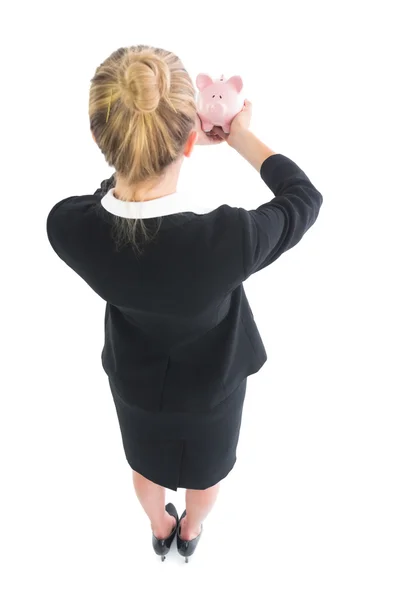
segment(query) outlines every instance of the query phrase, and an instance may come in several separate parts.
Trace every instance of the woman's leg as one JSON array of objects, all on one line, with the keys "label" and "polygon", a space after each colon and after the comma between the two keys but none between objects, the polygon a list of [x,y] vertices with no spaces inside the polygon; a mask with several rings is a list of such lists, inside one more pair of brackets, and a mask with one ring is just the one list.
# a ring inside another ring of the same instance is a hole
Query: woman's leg
[{"label": "woman's leg", "polygon": [[220,487],[220,483],[219,483],[205,490],[186,490],[186,516],[181,522],[181,530],[180,537],[184,540],[189,540],[193,539],[199,535],[201,530],[201,525],[211,510],[215,503]]},{"label": "woman's leg", "polygon": [[165,488],[158,485],[147,479],[133,470],[133,482],[137,497],[143,508],[150,520],[152,530],[155,536],[159,539],[166,539],[171,533],[176,524],[175,518],[167,513],[165,509]]}]

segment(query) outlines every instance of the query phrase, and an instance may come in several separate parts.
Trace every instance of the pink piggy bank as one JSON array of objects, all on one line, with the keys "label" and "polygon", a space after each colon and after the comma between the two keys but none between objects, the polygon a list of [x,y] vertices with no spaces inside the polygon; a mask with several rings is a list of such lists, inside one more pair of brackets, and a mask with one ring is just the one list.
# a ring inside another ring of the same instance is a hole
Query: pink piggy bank
[{"label": "pink piggy bank", "polygon": [[234,76],[227,80],[222,76],[218,79],[213,80],[209,75],[202,73],[196,77],[196,84],[199,90],[197,102],[197,111],[202,123],[202,127],[203,131],[208,132],[215,126],[220,126],[226,134],[230,134],[230,126],[233,119],[242,109],[244,104],[244,100],[241,93],[243,88],[243,82],[241,76]]}]

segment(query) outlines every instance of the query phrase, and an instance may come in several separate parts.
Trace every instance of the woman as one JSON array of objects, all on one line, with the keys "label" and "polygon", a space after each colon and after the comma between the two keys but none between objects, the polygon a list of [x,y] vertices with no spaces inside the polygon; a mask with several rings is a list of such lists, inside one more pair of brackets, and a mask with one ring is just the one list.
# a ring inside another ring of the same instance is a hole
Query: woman
[{"label": "woman", "polygon": [[[197,117],[194,85],[179,59],[173,53],[147,46],[120,48],[99,66],[91,83],[89,111],[91,132],[107,161],[117,172],[93,194],[69,197],[55,204],[47,218],[48,239],[56,253],[106,301],[105,342],[101,357],[116,408],[126,460],[132,469],[135,491],[151,523],[153,549],[164,559],[177,533],[178,551],[187,559],[194,552],[202,532],[202,525],[215,502],[221,482],[235,465],[247,377],[260,369],[268,358],[242,285],[249,276],[266,267],[298,243],[317,218],[323,198],[303,171],[290,159],[271,150],[249,131],[251,108],[249,101],[233,121],[229,136],[216,127],[206,136]],[[224,142],[244,157],[255,169],[276,197],[251,211],[224,204],[215,209],[196,205],[190,197],[176,192],[180,170],[185,157],[190,157],[196,144]],[[180,518],[173,504],[165,504],[165,488],[173,489],[186,488],[186,508]]]}]

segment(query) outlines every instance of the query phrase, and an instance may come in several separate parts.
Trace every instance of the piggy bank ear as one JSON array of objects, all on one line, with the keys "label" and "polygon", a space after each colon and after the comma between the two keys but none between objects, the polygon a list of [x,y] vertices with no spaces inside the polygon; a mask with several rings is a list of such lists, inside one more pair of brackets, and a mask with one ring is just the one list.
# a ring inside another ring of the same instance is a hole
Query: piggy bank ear
[{"label": "piggy bank ear", "polygon": [[196,84],[199,90],[201,91],[205,88],[213,83],[213,82],[212,78],[208,75],[204,73],[200,73],[196,78]]},{"label": "piggy bank ear", "polygon": [[237,92],[238,93],[240,93],[243,87],[243,82],[241,77],[239,76],[233,76],[225,83],[232,85]]}]

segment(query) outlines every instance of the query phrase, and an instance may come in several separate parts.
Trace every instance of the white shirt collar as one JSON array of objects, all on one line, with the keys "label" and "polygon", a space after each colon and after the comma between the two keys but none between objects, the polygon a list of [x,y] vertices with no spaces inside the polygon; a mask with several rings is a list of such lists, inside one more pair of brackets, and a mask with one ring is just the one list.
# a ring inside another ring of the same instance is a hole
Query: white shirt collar
[{"label": "white shirt collar", "polygon": [[192,212],[198,214],[205,214],[215,210],[215,207],[207,207],[197,204],[196,200],[180,193],[176,192],[166,196],[143,202],[128,202],[116,198],[113,193],[115,188],[111,188],[101,200],[103,208],[116,216],[135,219],[136,218],[145,219],[186,212]]}]

